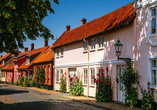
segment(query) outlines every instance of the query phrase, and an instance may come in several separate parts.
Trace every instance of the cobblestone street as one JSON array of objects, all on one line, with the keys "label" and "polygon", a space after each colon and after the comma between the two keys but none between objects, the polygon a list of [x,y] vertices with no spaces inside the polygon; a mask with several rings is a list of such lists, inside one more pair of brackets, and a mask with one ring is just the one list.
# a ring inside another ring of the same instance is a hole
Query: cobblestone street
[{"label": "cobblestone street", "polygon": [[21,88],[13,86],[4,85],[0,85],[0,110],[20,110],[18,109],[27,110],[75,110],[101,110],[104,108],[100,108],[90,105],[84,104],[79,102],[71,101],[67,99],[59,98],[66,95],[69,95],[67,94],[53,94],[45,93],[37,91],[24,88]]}]

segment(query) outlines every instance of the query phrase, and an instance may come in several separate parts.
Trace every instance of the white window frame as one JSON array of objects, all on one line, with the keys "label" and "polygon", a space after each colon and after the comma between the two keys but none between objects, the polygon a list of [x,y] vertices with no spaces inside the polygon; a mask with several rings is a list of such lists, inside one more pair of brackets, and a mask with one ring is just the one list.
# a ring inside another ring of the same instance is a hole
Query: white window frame
[{"label": "white window frame", "polygon": [[64,55],[64,53],[63,55],[64,50],[65,49],[61,48],[61,57]]},{"label": "white window frame", "polygon": [[56,82],[59,82],[59,70],[57,70],[56,73]]},{"label": "white window frame", "polygon": [[98,49],[100,49],[104,48],[104,37],[102,36],[103,37],[99,37],[98,40]]},{"label": "white window frame", "polygon": [[88,50],[88,41],[84,41],[84,52],[87,52]]},{"label": "white window frame", "polygon": [[84,76],[83,84],[86,85],[87,85],[88,77],[87,79],[88,75],[88,70],[86,69],[84,69],[84,73],[83,78]]},{"label": "white window frame", "polygon": [[[91,85],[95,85],[95,83],[93,77],[97,76],[95,74],[95,68],[91,68]],[[94,71],[94,72],[93,73],[93,71]],[[92,82],[93,82],[93,83],[92,84]]]},{"label": "white window frame", "polygon": [[57,49],[57,57],[59,57],[59,49]]},{"label": "white window frame", "polygon": [[[156,88],[157,86],[157,56],[147,56],[147,82],[150,82],[150,88]],[[152,85],[152,70],[155,70],[156,68],[156,85]],[[152,60],[156,60],[156,67],[152,67]]]},{"label": "white window frame", "polygon": [[63,73],[63,69],[60,69],[60,72],[62,78]]},{"label": "white window frame", "polygon": [[91,39],[91,50],[95,50],[95,42],[96,40],[95,39]]}]

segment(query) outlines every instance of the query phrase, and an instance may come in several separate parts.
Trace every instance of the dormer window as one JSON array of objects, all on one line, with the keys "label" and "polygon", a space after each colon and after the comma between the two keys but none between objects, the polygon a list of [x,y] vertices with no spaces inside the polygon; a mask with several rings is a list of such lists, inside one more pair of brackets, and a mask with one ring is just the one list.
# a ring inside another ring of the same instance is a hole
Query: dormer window
[{"label": "dormer window", "polygon": [[61,56],[63,56],[63,48],[61,48]]},{"label": "dormer window", "polygon": [[28,56],[26,59],[26,65],[30,64],[30,58]]},{"label": "dormer window", "polygon": [[59,48],[57,51],[57,57],[59,57]]},{"label": "dormer window", "polygon": [[103,48],[104,46],[104,37],[99,37],[98,39],[99,49]]},{"label": "dormer window", "polygon": [[91,50],[95,50],[95,39],[92,39],[91,42]]},{"label": "dormer window", "polygon": [[3,60],[2,60],[2,64],[3,66],[5,61]]}]

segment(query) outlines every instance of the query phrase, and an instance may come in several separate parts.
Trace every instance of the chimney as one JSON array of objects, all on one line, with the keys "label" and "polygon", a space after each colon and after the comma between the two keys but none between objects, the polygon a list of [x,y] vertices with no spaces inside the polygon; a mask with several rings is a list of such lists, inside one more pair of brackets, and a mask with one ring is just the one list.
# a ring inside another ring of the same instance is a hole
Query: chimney
[{"label": "chimney", "polygon": [[48,46],[48,40],[45,40],[44,45],[45,47]]},{"label": "chimney", "polygon": [[81,20],[81,25],[82,25],[86,24],[86,20],[88,20],[84,18],[82,19]]},{"label": "chimney", "polygon": [[66,31],[70,31],[70,26],[68,24],[66,27]]},{"label": "chimney", "polygon": [[3,57],[1,54],[1,59]]},{"label": "chimney", "polygon": [[24,52],[27,52],[28,51],[28,47],[25,47],[24,50]]},{"label": "chimney", "polygon": [[34,43],[31,44],[31,49],[29,50],[34,50]]}]

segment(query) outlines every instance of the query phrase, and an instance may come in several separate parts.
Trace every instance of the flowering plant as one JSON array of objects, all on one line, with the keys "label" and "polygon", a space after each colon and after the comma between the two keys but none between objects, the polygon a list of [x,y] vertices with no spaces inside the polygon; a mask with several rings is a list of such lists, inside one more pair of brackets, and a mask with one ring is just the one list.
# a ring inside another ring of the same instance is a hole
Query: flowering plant
[{"label": "flowering plant", "polygon": [[60,79],[61,80],[60,85],[60,92],[66,93],[67,89],[66,88],[66,78],[67,80],[66,76],[66,72],[65,72]]},{"label": "flowering plant", "polygon": [[104,73],[104,69],[100,69],[100,73],[97,74],[97,78],[93,77],[94,78],[94,82],[95,82],[97,86],[96,89],[96,101],[99,102],[103,102],[112,101],[112,94],[111,83],[111,79],[108,74],[108,67],[106,67],[107,76],[105,77]]},{"label": "flowering plant", "polygon": [[84,89],[82,83],[82,82],[79,77],[74,74],[73,78],[72,76],[71,78],[69,74],[70,84],[70,92],[69,90],[70,95],[80,96],[81,94],[81,96],[84,95]]},{"label": "flowering plant", "polygon": [[149,88],[150,84],[150,82],[146,83],[148,84],[148,91],[144,90],[139,84],[142,95],[142,104],[141,108],[148,110],[152,110],[153,109],[153,105],[152,102],[154,102],[154,94],[153,96],[154,92],[154,89],[153,88]]},{"label": "flowering plant", "polygon": [[40,67],[37,66],[36,74],[35,77],[36,81],[36,85],[37,87],[41,87],[41,86],[44,81],[44,68]]}]

